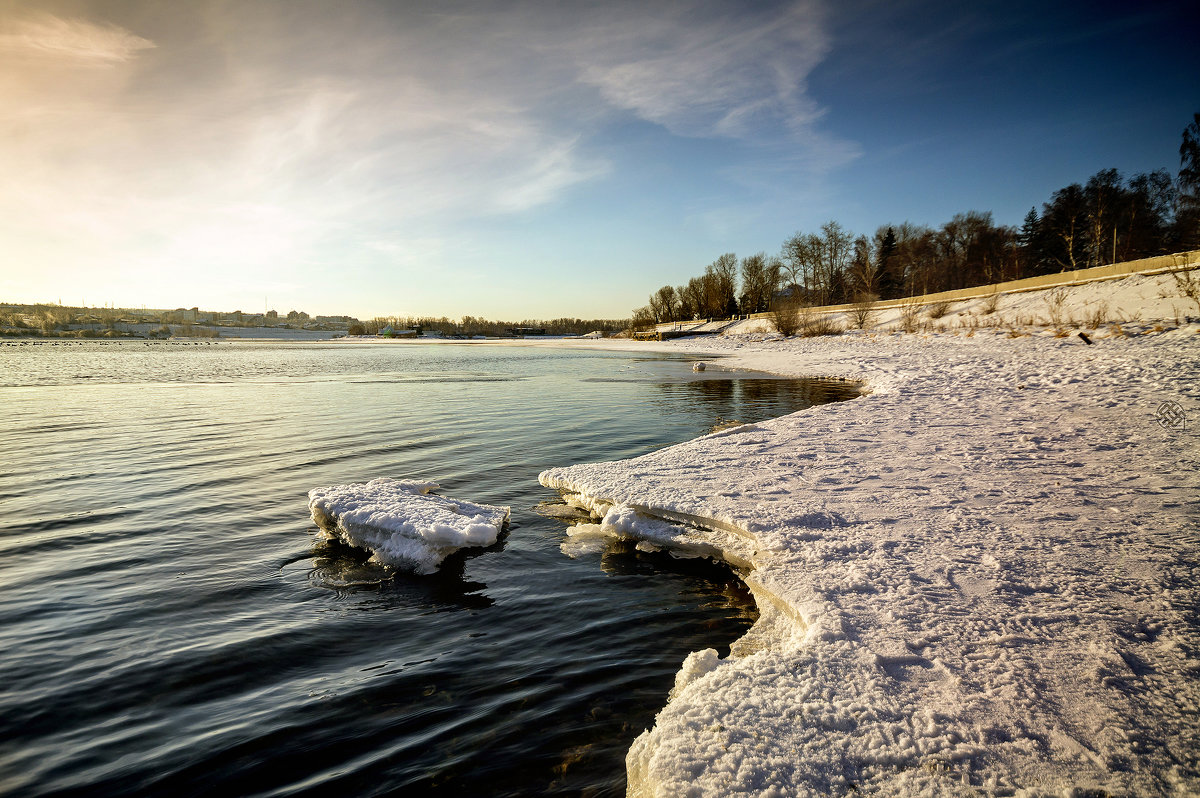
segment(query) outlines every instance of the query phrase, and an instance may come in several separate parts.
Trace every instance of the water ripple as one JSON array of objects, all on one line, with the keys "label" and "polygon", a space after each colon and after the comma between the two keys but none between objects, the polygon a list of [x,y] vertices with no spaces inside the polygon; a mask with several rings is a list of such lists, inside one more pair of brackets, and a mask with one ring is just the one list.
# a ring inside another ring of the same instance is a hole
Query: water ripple
[{"label": "water ripple", "polygon": [[[449,795],[624,794],[624,750],[662,705],[680,662],[693,649],[726,645],[754,622],[754,602],[725,568],[618,549],[606,555],[603,568],[560,555],[565,523],[532,509],[553,497],[536,483],[537,472],[557,464],[631,456],[706,432],[721,418],[760,419],[805,407],[815,390],[784,380],[693,380],[686,360],[604,353],[495,347],[350,347],[333,344],[223,344],[204,347],[89,344],[69,347],[17,347],[7,352],[0,445],[6,452],[0,497],[0,568],[0,791],[24,795],[387,793],[440,792]],[[307,516],[308,489],[384,475],[437,480],[446,494],[513,507],[509,529],[496,546],[451,557],[434,577],[418,578],[370,562],[363,553],[323,539]]]}]

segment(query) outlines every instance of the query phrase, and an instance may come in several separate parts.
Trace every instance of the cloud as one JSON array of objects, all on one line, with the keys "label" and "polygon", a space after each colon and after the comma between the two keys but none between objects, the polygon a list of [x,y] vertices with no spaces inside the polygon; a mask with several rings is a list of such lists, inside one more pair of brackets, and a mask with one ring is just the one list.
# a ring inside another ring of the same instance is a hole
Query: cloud
[{"label": "cloud", "polygon": [[780,125],[797,134],[821,116],[818,106],[804,93],[807,76],[830,49],[820,7],[816,2],[801,2],[758,10],[739,4],[690,3],[650,5],[631,15],[624,9],[614,19],[598,21],[585,32],[585,42],[572,42],[572,47],[584,53],[581,63],[582,80],[597,87],[608,102],[681,135],[751,137]]},{"label": "cloud", "polygon": [[141,51],[155,47],[154,43],[115,25],[94,23],[81,19],[59,17],[43,12],[24,17],[10,18],[6,23],[0,23],[0,55],[33,57],[72,61],[80,64],[99,66],[112,65],[129,61]]},{"label": "cloud", "polygon": [[619,167],[620,145],[596,146],[608,122],[630,114],[678,135],[742,140],[829,164],[847,156],[815,128],[822,111],[806,93],[806,78],[830,47],[815,0],[749,10],[711,1],[659,4],[614,3],[574,8],[547,2],[356,4],[336,8],[319,0],[193,1],[161,14],[150,0],[73,0],[71,14],[13,13],[0,29],[0,245],[27,269],[20,277],[33,286],[32,270],[54,268],[56,281],[101,281],[116,270],[132,285],[192,274],[196,291],[203,285],[295,284],[324,277],[330,263],[409,264],[416,253],[443,268],[455,258],[453,241],[466,241],[480,223],[542,209]]},{"label": "cloud", "polygon": [[[53,240],[58,258],[78,241],[77,263],[118,262],[122,270],[151,272],[165,265],[223,270],[234,280],[248,268],[277,269],[277,264],[303,262],[334,243],[350,247],[383,233],[391,237],[482,215],[519,213],[555,200],[571,187],[603,173],[604,162],[580,153],[578,131],[549,123],[519,94],[482,74],[438,69],[453,60],[421,40],[421,32],[385,19],[341,18],[312,4],[302,30],[289,29],[288,14],[229,16],[238,6],[207,5],[187,39],[163,29],[152,68],[139,65],[136,55],[154,46],[150,40],[109,22],[59,18],[41,12],[7,27],[4,57],[13,68],[9,79],[0,78],[0,115],[16,122],[0,123],[1,240],[10,243]],[[81,69],[95,62],[113,67],[99,72]]]}]

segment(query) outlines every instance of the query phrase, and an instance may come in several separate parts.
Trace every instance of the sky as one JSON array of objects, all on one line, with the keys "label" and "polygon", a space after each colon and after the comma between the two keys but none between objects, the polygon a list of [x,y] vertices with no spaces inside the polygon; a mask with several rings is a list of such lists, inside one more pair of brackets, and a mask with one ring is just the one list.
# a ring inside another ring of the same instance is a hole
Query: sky
[{"label": "sky", "polygon": [[660,285],[684,283],[723,253],[776,253],[785,239],[834,219],[857,234],[905,221],[936,226],[967,210],[991,211],[997,223],[1015,225],[1057,189],[1111,167],[1128,176],[1156,169],[1178,170],[1181,133],[1200,108],[1200,67],[1192,2],[913,2],[806,0],[795,2],[658,2],[294,0],[0,0],[0,301],[124,307],[305,311],[313,315],[482,317],[495,319],[624,318]]}]

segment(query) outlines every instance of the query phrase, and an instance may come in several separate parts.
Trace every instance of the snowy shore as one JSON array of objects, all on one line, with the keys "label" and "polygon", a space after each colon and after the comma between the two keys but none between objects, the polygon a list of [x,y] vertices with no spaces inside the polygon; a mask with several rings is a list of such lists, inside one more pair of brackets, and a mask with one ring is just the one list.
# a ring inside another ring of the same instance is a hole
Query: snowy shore
[{"label": "snowy shore", "polygon": [[[541,477],[597,516],[580,534],[647,538],[656,546],[720,553],[743,570],[761,608],[761,619],[726,659],[698,651],[683,664],[669,702],[627,755],[631,795],[1198,795],[1200,785],[1200,326],[1146,303],[1132,325],[1090,333],[1096,345],[1048,331],[1014,338],[1009,327],[909,334],[859,333],[829,338],[770,340],[758,333],[649,344],[600,342],[596,345],[720,355],[722,365],[796,375],[845,377],[865,381],[867,396],[721,432],[630,460],[553,469]],[[1116,285],[1114,306],[1133,300]]]}]

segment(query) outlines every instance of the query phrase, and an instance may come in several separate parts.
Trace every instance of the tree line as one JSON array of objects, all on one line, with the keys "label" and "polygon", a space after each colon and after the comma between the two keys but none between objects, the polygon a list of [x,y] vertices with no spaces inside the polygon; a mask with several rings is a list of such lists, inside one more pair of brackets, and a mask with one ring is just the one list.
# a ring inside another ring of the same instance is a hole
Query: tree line
[{"label": "tree line", "polygon": [[545,330],[547,335],[581,335],[597,331],[609,334],[628,328],[629,319],[582,319],[566,317],[548,320],[497,321],[467,315],[456,321],[445,317],[392,316],[380,317],[350,326],[350,335],[376,334],[389,327],[395,330],[417,330],[421,332],[434,332],[447,337],[472,337],[477,336],[500,337],[511,335],[513,330],[522,329]]},{"label": "tree line", "polygon": [[909,223],[881,225],[871,236],[855,234],[834,220],[814,232],[798,232],[784,241],[778,254],[759,253],[739,259],[734,253],[723,254],[682,286],[665,285],[650,295],[648,304],[633,311],[634,327],[656,323],[766,312],[779,303],[799,303],[817,306],[914,296],[1126,261],[1200,248],[1200,116],[1198,112],[1184,131],[1177,177],[1162,169],[1125,178],[1117,169],[1102,169],[1082,184],[1076,183],[1055,191],[1040,210],[1032,206],[1020,227],[996,225],[990,212],[971,211],[958,214],[937,228]]}]

